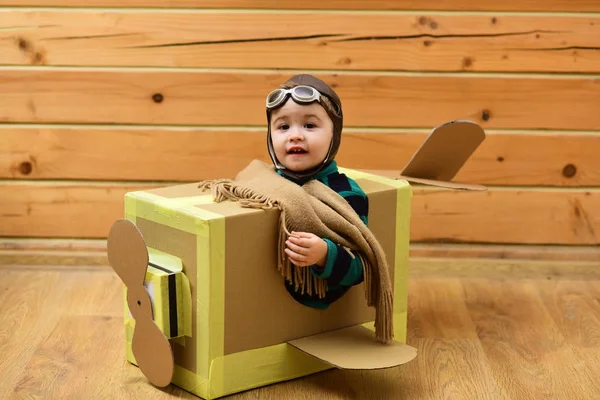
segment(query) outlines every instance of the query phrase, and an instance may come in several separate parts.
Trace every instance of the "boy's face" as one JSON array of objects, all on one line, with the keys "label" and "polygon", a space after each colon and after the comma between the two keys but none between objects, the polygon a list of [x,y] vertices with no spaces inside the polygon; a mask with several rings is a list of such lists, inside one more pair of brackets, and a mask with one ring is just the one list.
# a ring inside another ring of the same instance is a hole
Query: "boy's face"
[{"label": "boy's face", "polygon": [[315,102],[308,105],[300,105],[289,98],[286,103],[271,114],[271,138],[277,159],[288,169],[295,172],[311,169],[321,163],[327,155],[333,136],[333,124],[326,111],[319,103]]}]

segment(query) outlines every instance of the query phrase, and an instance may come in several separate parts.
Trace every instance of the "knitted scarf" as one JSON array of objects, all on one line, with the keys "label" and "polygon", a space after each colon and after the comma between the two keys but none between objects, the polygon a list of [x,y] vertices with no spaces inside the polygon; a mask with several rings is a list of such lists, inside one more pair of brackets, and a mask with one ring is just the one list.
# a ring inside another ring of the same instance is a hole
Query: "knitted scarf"
[{"label": "knitted scarf", "polygon": [[375,331],[377,342],[388,343],[393,339],[393,292],[385,254],[377,240],[373,234],[343,197],[319,181],[314,179],[300,186],[277,174],[273,167],[255,159],[233,179],[220,179],[200,182],[199,188],[211,190],[214,201],[219,202],[227,200],[239,202],[242,207],[266,209],[276,208],[280,210],[278,242],[278,269],[286,279],[303,292],[324,297],[327,289],[327,282],[312,275],[309,267],[295,267],[293,274],[290,261],[285,254],[286,240],[292,231],[301,232],[309,232],[323,238],[327,238],[349,250],[357,251],[362,262],[364,271],[365,294],[368,306],[374,306],[376,310],[375,323]]}]

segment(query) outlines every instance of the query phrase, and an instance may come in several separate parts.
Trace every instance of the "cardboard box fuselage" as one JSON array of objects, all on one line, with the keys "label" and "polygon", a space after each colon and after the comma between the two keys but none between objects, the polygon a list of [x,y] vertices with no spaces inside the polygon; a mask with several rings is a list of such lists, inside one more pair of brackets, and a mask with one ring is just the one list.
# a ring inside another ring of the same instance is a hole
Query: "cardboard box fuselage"
[{"label": "cardboard box fuselage", "polygon": [[[375,310],[367,306],[363,284],[354,287],[343,297],[324,311],[298,304],[285,289],[283,279],[276,266],[279,211],[243,208],[237,203],[230,202],[214,203],[209,193],[201,192],[195,183],[138,192],[127,193],[125,201],[125,214],[140,230],[148,247],[171,255],[180,259],[191,289],[191,335],[170,339],[176,364],[173,383],[203,398],[217,398],[228,394],[325,370],[332,366],[287,344],[291,340],[362,324],[372,330]],[[395,341],[406,341],[406,309],[411,187],[406,181],[389,179],[356,171],[339,168],[341,172],[356,180],[369,198],[369,226],[384,250],[390,267],[390,276],[394,285],[394,309]],[[128,359],[135,364],[130,342],[135,321],[126,317]],[[352,352],[351,348],[340,347],[339,351]]]}]

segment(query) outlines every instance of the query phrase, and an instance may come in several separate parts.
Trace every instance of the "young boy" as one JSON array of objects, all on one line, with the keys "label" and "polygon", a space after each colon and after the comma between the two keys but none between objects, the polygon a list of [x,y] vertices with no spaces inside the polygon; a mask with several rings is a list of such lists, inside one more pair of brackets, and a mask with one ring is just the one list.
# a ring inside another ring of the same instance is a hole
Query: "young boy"
[{"label": "young boy", "polygon": [[[340,145],[343,122],[341,103],[337,94],[321,80],[311,75],[304,74],[294,76],[266,97],[268,131],[267,142],[270,156],[279,174],[301,186],[312,179],[317,179],[345,198],[366,225],[368,223],[368,197],[354,180],[338,172],[337,164],[334,160]],[[356,252],[351,256],[347,250],[327,239],[319,237],[309,232],[293,232],[286,242],[286,253],[293,264],[292,268],[310,268],[311,274],[328,282],[328,290],[324,298],[294,290],[294,286],[286,280],[286,289],[295,300],[307,306],[325,310],[332,303],[340,298],[353,286],[363,282],[363,266]]]}]

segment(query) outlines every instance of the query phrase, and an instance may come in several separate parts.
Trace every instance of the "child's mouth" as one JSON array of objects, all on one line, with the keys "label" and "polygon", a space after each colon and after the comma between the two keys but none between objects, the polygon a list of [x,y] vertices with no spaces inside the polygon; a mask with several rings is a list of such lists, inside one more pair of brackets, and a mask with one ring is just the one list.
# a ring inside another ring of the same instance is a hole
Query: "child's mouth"
[{"label": "child's mouth", "polygon": [[298,147],[294,148],[292,148],[287,151],[287,154],[290,155],[295,156],[307,154],[307,152],[305,149]]}]

